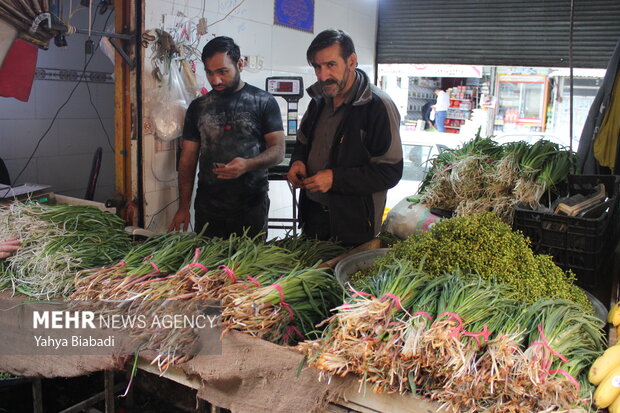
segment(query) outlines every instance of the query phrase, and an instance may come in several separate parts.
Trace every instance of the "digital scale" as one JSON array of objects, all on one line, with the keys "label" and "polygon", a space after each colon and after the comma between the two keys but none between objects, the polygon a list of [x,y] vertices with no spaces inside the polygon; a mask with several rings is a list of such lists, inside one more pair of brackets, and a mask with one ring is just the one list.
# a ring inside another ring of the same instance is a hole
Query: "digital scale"
[{"label": "digital scale", "polygon": [[266,80],[266,90],[274,96],[284,98],[287,103],[287,135],[292,136],[296,135],[298,124],[298,101],[304,96],[303,83],[303,78],[298,76],[282,76],[278,77],[268,77]]}]

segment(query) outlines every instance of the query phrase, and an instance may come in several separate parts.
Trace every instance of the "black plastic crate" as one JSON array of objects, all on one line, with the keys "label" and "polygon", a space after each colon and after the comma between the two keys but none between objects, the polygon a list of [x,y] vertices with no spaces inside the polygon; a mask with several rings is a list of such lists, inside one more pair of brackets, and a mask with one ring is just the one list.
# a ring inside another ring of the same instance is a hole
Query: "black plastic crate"
[{"label": "black plastic crate", "polygon": [[522,231],[524,235],[530,238],[532,248],[535,252],[551,255],[557,265],[566,270],[570,269],[575,272],[580,283],[592,286],[600,284],[596,277],[607,277],[599,271],[605,266],[615,247],[618,230],[618,205],[620,177],[609,175],[569,175],[568,180],[569,197],[576,194],[588,195],[593,192],[599,183],[604,183],[608,199],[608,207],[605,213],[595,218],[574,217],[534,211],[522,206],[515,207],[514,228]]}]

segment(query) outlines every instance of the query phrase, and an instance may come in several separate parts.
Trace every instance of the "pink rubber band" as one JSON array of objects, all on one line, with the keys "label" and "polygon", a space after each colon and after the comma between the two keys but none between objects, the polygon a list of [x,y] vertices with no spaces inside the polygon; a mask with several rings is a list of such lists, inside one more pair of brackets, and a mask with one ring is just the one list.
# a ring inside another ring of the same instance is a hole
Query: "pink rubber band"
[{"label": "pink rubber band", "polygon": [[274,284],[270,285],[279,292],[280,298],[280,306],[284,307],[289,313],[291,322],[293,319],[294,321],[294,313],[292,309],[289,304],[285,302],[285,299],[282,287],[278,284]]},{"label": "pink rubber band", "polygon": [[225,265],[221,265],[217,267],[217,268],[223,271],[231,281],[232,283],[236,283],[237,281],[237,279],[234,273],[230,268]]},{"label": "pink rubber band", "polygon": [[439,318],[444,315],[448,315],[451,318],[453,318],[458,321],[459,325],[453,328],[451,334],[450,332],[450,337],[455,337],[459,334],[462,329],[463,325],[463,321],[462,320],[457,314],[449,312],[444,312],[437,316],[437,318]]},{"label": "pink rubber band", "polygon": [[117,267],[121,267],[121,268],[126,266],[126,263],[123,261],[121,261],[116,264]]},{"label": "pink rubber band", "polygon": [[286,331],[282,339],[288,342],[290,338],[291,339],[294,334],[297,334],[303,341],[306,337],[293,325],[289,325],[286,327]]},{"label": "pink rubber band", "polygon": [[484,324],[482,332],[468,332],[464,330],[463,331],[463,335],[467,336],[472,337],[477,341],[479,346],[482,346],[482,343],[479,337],[484,337],[485,341],[489,342],[489,337],[491,333],[488,330],[488,326]]},{"label": "pink rubber band", "polygon": [[155,270],[159,275],[160,271],[158,267],[153,261],[149,261],[150,264]]},{"label": "pink rubber band", "polygon": [[251,276],[247,276],[246,279],[257,286],[257,287],[261,287],[261,285],[259,281],[255,278]]},{"label": "pink rubber band", "polygon": [[429,314],[425,312],[419,311],[417,312],[416,312],[412,315],[415,316],[420,315],[427,318],[432,324],[433,320],[433,317]]},{"label": "pink rubber band", "polygon": [[556,369],[548,372],[551,374],[559,373],[561,374],[570,382],[574,385],[578,391],[580,390],[580,386],[578,382],[574,377],[564,370],[562,369]]},{"label": "pink rubber band", "polygon": [[398,308],[402,310],[402,307],[400,299],[395,295],[390,293],[385,293],[381,296],[390,298],[394,301]]},{"label": "pink rubber band", "polygon": [[206,273],[210,272],[209,271],[207,267],[202,264],[194,262],[195,263],[192,263],[188,264],[179,270],[179,272],[181,272],[186,269],[192,267],[197,267],[204,271]]},{"label": "pink rubber band", "polygon": [[352,297],[359,296],[365,296],[375,299],[375,297],[371,294],[364,292],[355,290],[354,288],[350,287],[349,287],[352,292],[354,293]]},{"label": "pink rubber band", "polygon": [[542,340],[542,342],[538,342],[532,343],[530,347],[537,346],[539,345],[547,348],[551,353],[559,358],[564,362],[568,362],[568,359],[563,355],[551,348],[543,332],[543,330],[541,324],[538,324],[538,330]]},{"label": "pink rubber band", "polygon": [[272,287],[278,291],[280,296],[280,301],[281,303],[285,301],[285,299],[282,287],[279,284],[275,283],[277,284],[272,284],[271,287]]}]

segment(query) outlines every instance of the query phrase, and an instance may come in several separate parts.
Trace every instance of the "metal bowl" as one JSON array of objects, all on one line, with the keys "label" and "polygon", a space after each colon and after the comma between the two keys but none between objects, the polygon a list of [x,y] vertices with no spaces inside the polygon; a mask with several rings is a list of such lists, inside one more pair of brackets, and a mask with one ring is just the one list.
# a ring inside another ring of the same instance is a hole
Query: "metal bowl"
[{"label": "metal bowl", "polygon": [[379,258],[385,255],[389,250],[389,248],[380,248],[371,250],[363,251],[353,254],[341,260],[335,267],[334,272],[336,277],[342,288],[346,290],[348,289],[347,284],[351,276],[358,271],[364,269],[368,268]]}]

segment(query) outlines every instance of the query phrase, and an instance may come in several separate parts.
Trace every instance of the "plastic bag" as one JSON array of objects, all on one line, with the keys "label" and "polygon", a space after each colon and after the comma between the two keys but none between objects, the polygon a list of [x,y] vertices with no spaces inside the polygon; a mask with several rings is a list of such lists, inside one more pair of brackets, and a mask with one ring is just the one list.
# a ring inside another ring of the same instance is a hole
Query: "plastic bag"
[{"label": "plastic bag", "polygon": [[427,231],[433,224],[441,219],[439,216],[432,214],[428,208],[421,203],[408,201],[409,198],[404,198],[390,210],[383,224],[382,231],[388,232],[396,236],[401,239],[405,239],[413,234]]},{"label": "plastic bag", "polygon": [[166,141],[172,140],[181,136],[186,111],[193,98],[189,92],[184,79],[181,73],[177,63],[172,61],[168,73],[164,78],[161,86],[151,100],[150,109],[150,116],[155,134],[159,139]]}]

